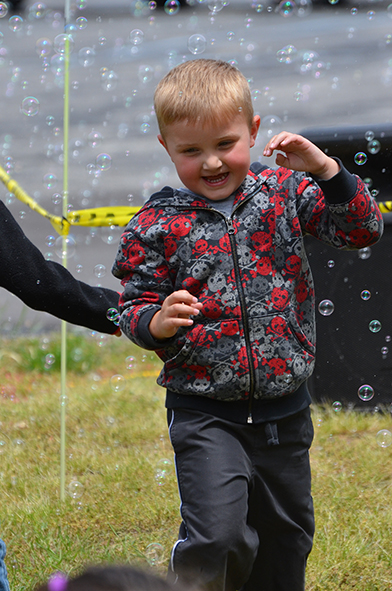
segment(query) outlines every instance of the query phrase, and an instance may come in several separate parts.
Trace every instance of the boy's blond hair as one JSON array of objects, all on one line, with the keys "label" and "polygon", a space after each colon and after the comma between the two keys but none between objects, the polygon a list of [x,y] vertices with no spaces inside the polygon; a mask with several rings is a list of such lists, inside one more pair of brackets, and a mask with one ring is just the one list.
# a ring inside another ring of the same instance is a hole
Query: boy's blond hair
[{"label": "boy's blond hair", "polygon": [[175,67],[159,82],[154,95],[154,105],[160,131],[163,137],[167,126],[175,122],[186,120],[193,124],[200,122],[201,125],[210,124],[216,121],[228,120],[242,112],[251,128],[254,114],[250,90],[247,80],[238,69],[225,61],[209,59],[198,59],[179,64]]}]

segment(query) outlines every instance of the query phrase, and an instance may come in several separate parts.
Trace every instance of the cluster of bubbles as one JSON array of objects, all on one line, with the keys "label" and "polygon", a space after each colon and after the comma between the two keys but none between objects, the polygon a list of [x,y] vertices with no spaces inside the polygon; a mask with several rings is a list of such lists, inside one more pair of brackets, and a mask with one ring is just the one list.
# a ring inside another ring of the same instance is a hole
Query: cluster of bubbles
[{"label": "cluster of bubbles", "polygon": [[381,142],[375,138],[375,133],[371,130],[367,130],[364,135],[364,139],[368,142],[366,148],[367,152],[361,151],[357,152],[354,157],[354,161],[357,165],[361,166],[367,163],[368,159],[368,154],[375,155],[379,153],[381,149]]}]

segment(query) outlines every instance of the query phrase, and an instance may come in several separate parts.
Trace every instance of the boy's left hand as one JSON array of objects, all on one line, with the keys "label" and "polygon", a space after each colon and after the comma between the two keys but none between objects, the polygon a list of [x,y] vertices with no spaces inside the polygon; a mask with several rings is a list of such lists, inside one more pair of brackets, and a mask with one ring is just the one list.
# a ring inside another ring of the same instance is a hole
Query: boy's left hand
[{"label": "boy's left hand", "polygon": [[307,172],[323,180],[328,180],[337,174],[340,169],[339,164],[333,159],[328,156],[314,144],[307,139],[300,135],[284,131],[270,139],[264,149],[263,155],[267,157],[271,156],[275,150],[281,150],[284,154],[278,153],[275,160],[277,165],[283,167],[298,171]]}]

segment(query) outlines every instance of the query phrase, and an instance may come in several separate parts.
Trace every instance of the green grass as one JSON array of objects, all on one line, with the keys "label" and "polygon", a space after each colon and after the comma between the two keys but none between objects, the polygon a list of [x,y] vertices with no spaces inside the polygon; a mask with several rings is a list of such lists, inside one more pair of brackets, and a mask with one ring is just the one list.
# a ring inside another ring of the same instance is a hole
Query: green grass
[{"label": "green grass", "polygon": [[[0,481],[2,504],[1,536],[7,543],[7,564],[12,591],[30,590],[57,569],[74,574],[86,564],[101,562],[131,562],[140,565],[153,564],[158,571],[164,573],[179,524],[179,504],[171,448],[167,433],[163,389],[154,383],[161,364],[152,354],[135,348],[125,339],[91,337],[79,332],[69,334],[66,421],[67,492],[66,501],[60,502],[59,479],[60,402],[59,335],[49,335],[45,338],[0,340]],[[330,590],[382,591],[392,589],[392,446],[383,448],[378,445],[376,435],[380,429],[392,429],[391,417],[387,414],[366,415],[314,408],[315,438],[311,453],[316,520],[316,534],[314,548],[309,560],[307,591]],[[48,366],[44,359],[54,354],[55,362]]]}]

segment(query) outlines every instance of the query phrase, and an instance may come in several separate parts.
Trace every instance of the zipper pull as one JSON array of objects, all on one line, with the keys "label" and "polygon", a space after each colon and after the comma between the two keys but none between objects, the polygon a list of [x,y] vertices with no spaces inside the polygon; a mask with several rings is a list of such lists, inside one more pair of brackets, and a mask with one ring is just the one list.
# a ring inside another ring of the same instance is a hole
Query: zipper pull
[{"label": "zipper pull", "polygon": [[249,424],[253,424],[253,420],[252,415],[250,412],[247,419],[247,423]]},{"label": "zipper pull", "polygon": [[233,220],[230,218],[227,219],[228,233],[233,235],[235,232],[235,230],[233,224]]}]

